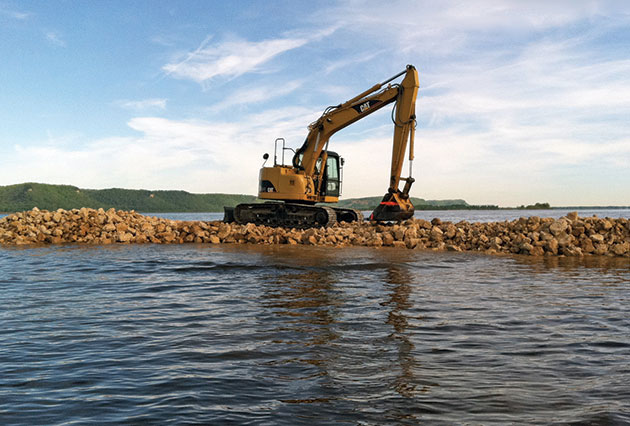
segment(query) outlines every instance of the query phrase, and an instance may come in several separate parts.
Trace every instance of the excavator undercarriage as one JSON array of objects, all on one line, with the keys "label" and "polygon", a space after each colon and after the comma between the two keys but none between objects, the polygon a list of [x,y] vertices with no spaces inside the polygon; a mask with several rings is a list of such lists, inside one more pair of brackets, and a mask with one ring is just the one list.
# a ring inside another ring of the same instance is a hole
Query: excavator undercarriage
[{"label": "excavator undercarriage", "polygon": [[267,202],[265,203],[256,203],[240,204],[233,208],[225,207],[225,221],[242,224],[249,223],[277,227],[284,227],[304,229],[315,227],[327,227],[342,222],[361,222],[365,219],[359,210],[291,203],[279,202]]}]

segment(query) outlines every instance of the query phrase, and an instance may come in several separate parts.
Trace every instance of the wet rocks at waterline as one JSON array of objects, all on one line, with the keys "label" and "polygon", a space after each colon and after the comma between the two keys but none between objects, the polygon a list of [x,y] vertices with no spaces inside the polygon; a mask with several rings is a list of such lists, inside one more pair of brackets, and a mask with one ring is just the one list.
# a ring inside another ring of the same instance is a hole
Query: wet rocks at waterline
[{"label": "wet rocks at waterline", "polygon": [[544,256],[562,255],[571,256],[601,255],[630,258],[630,220],[622,218],[579,217],[575,211],[560,219],[532,217],[511,221],[484,223],[463,221],[455,223],[434,220],[412,219],[397,224],[361,223],[341,223],[329,228],[295,229],[276,228],[251,224],[230,224],[217,221],[177,221],[142,215],[133,211],[83,209],[48,211],[35,209],[12,214],[0,219],[0,244],[9,245],[80,243],[88,244],[139,243],[169,244],[174,243],[231,244],[288,244],[293,245],[394,247],[419,250],[478,251],[492,254],[505,253]]}]

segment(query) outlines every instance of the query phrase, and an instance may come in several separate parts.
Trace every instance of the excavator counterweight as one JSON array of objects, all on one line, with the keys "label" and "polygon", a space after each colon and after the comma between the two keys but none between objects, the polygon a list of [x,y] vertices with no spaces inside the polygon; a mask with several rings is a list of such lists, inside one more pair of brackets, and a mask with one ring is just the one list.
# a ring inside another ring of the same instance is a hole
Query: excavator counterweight
[{"label": "excavator counterweight", "polygon": [[[382,201],[370,216],[371,221],[401,221],[413,216],[414,208],[409,199],[409,191],[414,180],[411,176],[416,119],[415,104],[419,85],[417,69],[409,64],[405,70],[343,103],[327,108],[319,118],[308,126],[309,131],[302,146],[294,152],[291,164],[284,165],[284,151],[293,149],[286,148],[282,138],[276,139],[276,152],[278,141],[282,141],[282,162],[278,163],[276,154],[273,166],[260,168],[259,198],[270,201],[263,203],[241,204],[232,209],[226,208],[226,221],[304,228],[316,226],[328,226],[341,221],[351,222],[363,220],[363,215],[356,210],[322,206],[318,203],[336,203],[341,193],[343,159],[336,153],[328,150],[330,137],[340,130],[390,104],[394,104],[392,115],[394,130],[389,187]],[[407,151],[409,152],[410,174],[407,178],[400,176]],[[391,82],[404,75],[400,84]],[[399,189],[400,181],[405,181],[404,189]],[[265,161],[270,156],[265,153]]]}]

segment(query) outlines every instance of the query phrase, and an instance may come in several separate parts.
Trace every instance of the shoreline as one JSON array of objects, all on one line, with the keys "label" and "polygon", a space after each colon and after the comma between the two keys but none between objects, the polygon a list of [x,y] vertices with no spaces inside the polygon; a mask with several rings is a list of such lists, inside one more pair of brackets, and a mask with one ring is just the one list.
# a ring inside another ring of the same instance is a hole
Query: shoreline
[{"label": "shoreline", "polygon": [[[483,208],[438,208],[440,207],[426,209],[415,207],[415,212],[429,212],[433,211],[440,212],[487,212],[506,211],[515,212],[519,211],[528,212],[536,212],[573,211],[585,210],[588,211],[611,210],[630,210],[630,206],[570,206],[566,207],[551,207],[547,209],[532,209],[513,207]],[[146,211],[128,210],[144,215],[153,215],[158,214],[162,215],[177,214],[223,214],[224,210],[210,211],[170,211]],[[7,216],[16,213],[16,211],[0,211],[0,215]],[[372,210],[360,210],[368,215]],[[123,210],[113,208],[117,211],[125,211]],[[81,209],[72,209],[71,211]]]},{"label": "shoreline", "polygon": [[220,244],[268,244],[307,245],[337,247],[356,246],[379,247],[394,247],[419,250],[482,252],[488,254],[520,254],[534,256],[589,256],[594,255],[630,258],[630,220],[622,218],[579,217],[576,211],[558,219],[533,217],[497,222],[446,222],[436,218],[430,221],[422,219],[410,219],[398,224],[381,224],[368,222],[342,223],[328,228],[294,229],[224,223],[219,221],[180,221],[142,215],[134,211],[83,209],[47,211],[35,208],[29,211],[13,213],[0,219],[0,245],[38,245],[72,243],[83,244],[172,244],[195,243]]}]

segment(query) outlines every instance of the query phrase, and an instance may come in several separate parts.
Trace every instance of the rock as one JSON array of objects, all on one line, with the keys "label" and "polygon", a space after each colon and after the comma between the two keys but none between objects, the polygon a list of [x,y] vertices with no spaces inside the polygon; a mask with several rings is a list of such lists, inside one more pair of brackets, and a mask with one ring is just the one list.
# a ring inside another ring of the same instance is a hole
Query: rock
[{"label": "rock", "polygon": [[544,251],[543,247],[539,246],[535,246],[530,250],[529,254],[533,256],[543,256],[545,252]]},{"label": "rock", "polygon": [[549,229],[551,233],[552,234],[557,237],[560,234],[566,232],[566,231],[568,227],[568,223],[566,220],[561,218],[562,219],[556,220],[550,224]]},{"label": "rock", "polygon": [[67,211],[61,209],[51,212],[34,208],[30,211],[11,214],[0,219],[0,244],[24,245],[29,244],[56,244],[72,242],[96,244],[127,243],[195,243],[290,244],[323,245],[340,247],[349,245],[378,247],[387,246],[409,249],[425,249],[457,251],[482,251],[486,253],[517,253],[534,256],[564,255],[569,256],[600,255],[630,257],[630,221],[622,219],[579,218],[574,211],[559,219],[533,217],[494,223],[443,222],[437,218],[431,221],[411,219],[398,224],[345,223],[329,228],[315,228],[304,230],[274,228],[265,226],[230,224],[221,222],[177,221],[143,216],[134,212],[84,208]]},{"label": "rock", "polygon": [[230,224],[226,223],[222,223],[219,227],[219,231],[218,232],[217,237],[223,240],[231,233],[231,228]]},{"label": "rock", "polygon": [[595,250],[593,242],[593,240],[589,238],[583,238],[585,239],[581,240],[580,245],[582,249],[583,252],[587,253],[591,253]]},{"label": "rock", "polygon": [[605,240],[604,239],[603,235],[599,234],[592,234],[590,237],[591,240],[595,243],[601,243]]},{"label": "rock", "polygon": [[578,212],[576,211],[572,212],[569,212],[566,216],[569,220],[573,222],[577,220],[578,218]]},{"label": "rock", "polygon": [[105,225],[104,225],[102,229],[106,232],[112,232],[116,231],[116,226],[113,224],[109,223]]},{"label": "rock", "polygon": [[416,239],[417,237],[417,231],[415,227],[410,227],[404,230],[404,238],[403,238],[405,241],[409,239]]},{"label": "rock", "polygon": [[117,235],[117,241],[122,242],[124,243],[129,242],[132,240],[133,236],[131,233],[123,232],[119,232]]},{"label": "rock", "polygon": [[317,232],[314,228],[312,228],[303,232],[300,239],[302,243],[312,244],[312,245],[316,244],[317,240],[314,236],[318,233]]},{"label": "rock", "polygon": [[558,235],[556,239],[557,239],[559,246],[564,247],[568,246],[572,244],[573,238],[573,236],[569,234],[561,234],[559,235]]},{"label": "rock", "polygon": [[534,250],[534,246],[529,243],[522,243],[520,246],[520,251],[529,254]]},{"label": "rock", "polygon": [[559,245],[558,241],[554,238],[552,238],[546,242],[544,248],[545,246],[546,251],[551,253],[553,254],[557,254]]},{"label": "rock", "polygon": [[373,247],[379,247],[383,246],[383,241],[379,235],[376,236],[368,241],[367,245]]},{"label": "rock", "polygon": [[433,250],[439,251],[443,251],[446,250],[446,244],[443,242],[437,242],[433,248]]},{"label": "rock", "polygon": [[605,255],[608,251],[608,245],[604,243],[599,243],[601,244],[595,244],[595,248],[593,253],[597,255]]},{"label": "rock", "polygon": [[432,223],[428,221],[423,219],[418,219],[417,222],[418,227],[421,228],[429,230],[431,229],[433,225]]},{"label": "rock", "polygon": [[613,227],[613,225],[610,220],[606,219],[605,219],[600,222],[600,230],[608,231],[609,230]]},{"label": "rock", "polygon": [[408,249],[413,249],[417,247],[420,242],[420,239],[416,238],[408,238],[406,239],[405,240],[405,244]]},{"label": "rock", "polygon": [[386,232],[382,235],[382,239],[383,245],[388,246],[392,246],[395,240],[391,233],[387,232]]},{"label": "rock", "polygon": [[612,251],[615,255],[620,256],[624,255],[630,251],[630,243],[626,242],[622,243],[620,243],[612,245]]},{"label": "rock", "polygon": [[433,227],[431,230],[431,239],[434,241],[442,241],[443,235],[443,231],[437,226],[433,226]]},{"label": "rock", "polygon": [[457,228],[453,224],[449,224],[446,228],[446,232],[444,232],[447,238],[451,239],[454,238],[457,232]]}]

